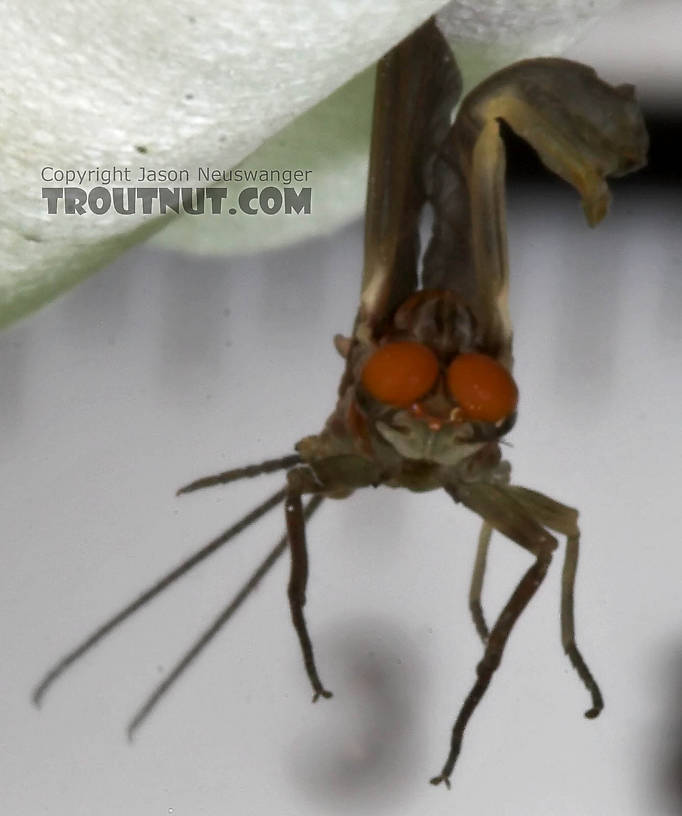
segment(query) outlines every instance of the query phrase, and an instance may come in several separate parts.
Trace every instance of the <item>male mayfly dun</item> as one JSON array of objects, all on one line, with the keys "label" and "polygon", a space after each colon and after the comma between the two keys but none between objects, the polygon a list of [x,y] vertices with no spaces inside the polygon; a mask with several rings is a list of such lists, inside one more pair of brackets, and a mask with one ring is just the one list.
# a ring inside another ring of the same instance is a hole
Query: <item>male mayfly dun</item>
[{"label": "male mayfly dun", "polygon": [[[277,471],[286,471],[286,485],[143,592],[54,665],[34,691],[37,705],[58,677],[126,618],[274,507],[284,502],[287,531],[228,605],[151,694],[132,719],[127,732],[132,735],[176,679],[223,626],[285,551],[290,553],[289,605],[314,697],[331,697],[318,672],[304,612],[308,568],[305,525],[325,498],[343,498],[362,487],[382,485],[420,491],[441,489],[482,518],[468,605],[484,647],[473,684],[455,720],[447,759],[432,783],[449,782],[468,721],[488,688],[514,624],[544,579],[558,543],[554,533],[566,537],[560,609],[562,646],[592,700],[585,716],[595,718],[604,706],[599,687],[575,643],[573,593],[579,546],[578,511],[533,490],[511,484],[511,465],[502,459],[500,442],[516,420],[518,390],[512,375],[512,332],[508,306],[508,276],[504,200],[504,147],[498,131],[500,119],[536,150],[545,165],[579,191],[588,223],[594,227],[607,212],[609,197],[605,177],[621,175],[644,165],[648,137],[631,86],[609,87],[588,67],[562,59],[546,58],[521,61],[489,77],[466,97],[453,124],[451,116],[462,86],[451,50],[432,19],[393,49],[378,64],[365,224],[365,255],[360,304],[350,337],[336,336],[335,345],[345,362],[336,406],[320,434],[301,439],[293,454],[196,480],[177,492],[184,493]],[[480,602],[489,543],[494,529],[525,549],[533,559],[496,620],[488,626]],[[426,207],[432,214],[432,234],[422,257],[419,248],[420,223]]]}]

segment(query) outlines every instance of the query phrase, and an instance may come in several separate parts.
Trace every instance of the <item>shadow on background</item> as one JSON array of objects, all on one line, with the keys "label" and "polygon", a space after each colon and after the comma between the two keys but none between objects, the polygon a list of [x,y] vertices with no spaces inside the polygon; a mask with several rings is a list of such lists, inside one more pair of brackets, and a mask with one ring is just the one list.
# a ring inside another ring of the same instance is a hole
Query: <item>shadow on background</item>
[{"label": "shadow on background", "polygon": [[393,811],[422,788],[414,784],[415,769],[424,753],[425,735],[422,711],[425,690],[423,671],[406,636],[391,622],[368,617],[318,635],[318,641],[325,644],[325,676],[335,693],[335,700],[320,702],[325,716],[317,709],[294,745],[290,762],[295,784],[321,812],[372,813],[389,809]]},{"label": "shadow on background", "polygon": [[[643,106],[643,110],[650,141],[647,163],[645,167],[617,182],[622,187],[638,187],[649,184],[665,186],[678,185],[682,182],[682,153],[679,146],[682,141],[682,112],[675,108],[655,107],[648,106],[645,99]],[[508,174],[512,181],[533,181],[551,179],[550,183],[565,187],[564,182],[554,177],[542,165],[533,149],[519,137],[503,122],[502,127],[507,155]]]},{"label": "shadow on background", "polygon": [[655,763],[652,784],[652,789],[662,792],[663,803],[668,808],[665,812],[672,815],[682,813],[682,642],[674,642],[674,657],[667,668],[666,685],[662,692],[664,696],[661,707],[663,714],[660,724],[660,747],[658,755],[654,757]]}]

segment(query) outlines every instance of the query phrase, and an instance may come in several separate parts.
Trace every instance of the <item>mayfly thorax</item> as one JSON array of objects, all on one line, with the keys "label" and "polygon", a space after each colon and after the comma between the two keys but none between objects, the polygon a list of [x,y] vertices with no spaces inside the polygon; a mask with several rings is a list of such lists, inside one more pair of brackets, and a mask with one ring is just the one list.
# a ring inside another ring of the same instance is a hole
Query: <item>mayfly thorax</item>
[{"label": "mayfly thorax", "polygon": [[[237,594],[137,711],[128,728],[131,735],[178,677],[234,613],[281,555],[290,552],[289,605],[315,698],[332,696],[320,678],[304,613],[308,569],[305,525],[325,498],[343,498],[359,488],[382,485],[420,491],[440,489],[483,519],[468,603],[484,648],[472,686],[455,720],[446,762],[431,782],[448,784],[468,721],[490,684],[513,626],[543,580],[559,543],[555,534],[565,537],[560,613],[562,646],[591,698],[586,717],[597,717],[603,706],[602,695],[577,646],[574,633],[573,594],[579,547],[578,511],[535,491],[511,484],[511,465],[502,458],[500,442],[516,421],[518,390],[514,380],[504,202],[504,148],[498,128],[500,119],[536,150],[546,167],[578,190],[588,223],[594,227],[607,212],[609,197],[605,177],[621,175],[644,165],[648,139],[632,86],[609,87],[589,67],[553,57],[518,62],[486,79],[464,99],[453,124],[452,115],[462,86],[451,50],[432,19],[389,52],[378,64],[365,224],[365,255],[360,304],[351,334],[334,338],[345,364],[336,406],[321,433],[301,439],[292,455],[198,479],[177,492],[182,493],[286,469],[285,486],[147,589],[65,656],[46,675],[33,694],[36,704],[63,672],[127,617],[275,506],[284,503],[287,531]],[[487,624],[480,603],[488,546],[494,529],[526,550],[532,560],[495,622]],[[432,210],[432,233],[422,256],[419,245],[420,220],[426,206]]]}]

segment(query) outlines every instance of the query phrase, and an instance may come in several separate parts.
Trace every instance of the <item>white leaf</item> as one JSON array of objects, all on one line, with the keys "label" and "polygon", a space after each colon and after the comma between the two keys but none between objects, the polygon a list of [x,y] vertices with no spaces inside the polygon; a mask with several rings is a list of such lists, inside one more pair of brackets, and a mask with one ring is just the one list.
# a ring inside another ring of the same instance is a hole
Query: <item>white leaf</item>
[{"label": "white leaf", "polygon": [[[293,124],[288,124],[363,70],[442,5],[440,0],[366,0],[315,2],[311,0],[227,2],[152,0],[136,5],[107,0],[53,3],[48,0],[7,0],[0,40],[3,55],[0,170],[4,200],[0,217],[0,326],[47,301],[168,221],[168,217],[141,214],[48,214],[41,188],[62,185],[47,168],[82,171],[128,167],[132,184],[140,167],[196,170],[197,166],[229,169],[250,154],[249,167],[309,169],[314,204],[310,216],[180,217],[167,233],[167,244],[211,251],[235,251],[269,247],[337,225],[361,212],[370,115],[371,77],[367,72]],[[449,5],[446,21],[469,81],[519,56],[556,52],[579,33],[586,23],[614,5],[614,0],[459,0]],[[102,181],[95,176],[72,185],[87,189]]]}]

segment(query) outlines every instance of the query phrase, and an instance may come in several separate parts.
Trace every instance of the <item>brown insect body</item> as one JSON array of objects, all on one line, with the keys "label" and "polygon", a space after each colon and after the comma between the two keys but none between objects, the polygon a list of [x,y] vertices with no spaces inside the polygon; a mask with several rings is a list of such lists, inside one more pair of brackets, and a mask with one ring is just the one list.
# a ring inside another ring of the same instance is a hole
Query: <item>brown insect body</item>
[{"label": "brown insect body", "polygon": [[[462,477],[499,479],[490,467],[500,461],[499,447],[494,440],[508,431],[513,423],[514,413],[497,425],[463,421],[452,416],[456,408],[443,383],[442,373],[430,394],[409,408],[397,408],[381,403],[362,387],[361,375],[368,358],[384,342],[415,342],[426,345],[435,351],[442,368],[459,353],[481,350],[476,341],[473,314],[451,291],[422,290],[401,305],[377,342],[351,342],[337,405],[321,435],[304,438],[296,447],[306,465],[289,472],[289,482],[304,492],[333,493],[381,483],[418,491],[437,489]],[[508,474],[509,466],[503,463],[500,470]]]},{"label": "brown insect body", "polygon": [[[509,373],[512,367],[512,333],[508,305],[508,273],[504,201],[504,148],[499,133],[500,118],[534,147],[547,167],[573,185],[580,193],[588,223],[593,226],[605,215],[609,199],[605,178],[634,170],[645,162],[647,136],[631,86],[609,87],[588,67],[560,59],[525,60],[495,74],[467,95],[453,124],[450,117],[461,88],[455,60],[433,20],[395,47],[378,65],[369,176],[362,295],[351,338],[336,337],[336,346],[346,361],[335,408],[321,433],[299,441],[294,455],[200,479],[178,492],[185,492],[287,468],[287,486],[150,587],[55,665],[37,688],[34,698],[38,703],[54,680],[111,630],[174,581],[284,499],[288,532],[231,602],[138,711],[129,728],[131,734],[177,678],[219,630],[288,547],[291,555],[290,608],[315,696],[331,696],[319,678],[303,612],[308,569],[304,524],[325,497],[341,498],[362,487],[381,484],[418,491],[442,489],[483,518],[468,604],[484,647],[474,683],[453,726],[450,751],[440,774],[431,781],[448,783],[467,723],[489,684],[515,622],[542,582],[558,544],[553,532],[567,537],[562,583],[561,631],[564,650],[591,695],[590,719],[604,707],[601,694],[575,643],[573,593],[579,542],[577,511],[537,492],[510,484],[511,465],[502,459],[499,441],[512,427],[516,415],[513,406],[493,422],[470,418],[455,400],[445,381],[446,368],[465,354],[483,355]],[[377,399],[363,383],[363,372],[373,354],[392,342],[424,346],[437,362],[435,379],[419,398],[397,406]],[[488,546],[493,529],[525,548],[534,559],[492,627],[487,627],[480,602]],[[431,238],[419,266],[420,221],[427,204],[433,215]],[[314,496],[305,509],[301,501],[305,493]]]},{"label": "brown insect body", "polygon": [[[449,781],[467,723],[492,678],[512,627],[542,581],[558,543],[550,530],[567,536],[561,611],[563,647],[593,699],[586,716],[595,718],[603,706],[601,693],[575,644],[573,616],[573,587],[578,555],[577,511],[538,493],[510,485],[511,465],[502,459],[497,440],[513,426],[513,410],[494,423],[468,421],[442,385],[442,370],[456,356],[472,352],[486,355],[510,371],[512,364],[512,333],[508,307],[508,273],[504,208],[504,148],[498,131],[501,117],[536,149],[547,166],[579,190],[588,222],[593,226],[606,214],[609,198],[605,175],[620,175],[644,164],[648,138],[630,85],[614,89],[598,79],[591,68],[561,59],[523,61],[489,78],[466,98],[453,125],[449,125],[444,100],[450,105],[460,88],[457,70],[447,46],[433,23],[428,23],[385,57],[378,69],[366,223],[366,252],[361,303],[352,338],[344,343],[346,364],[336,408],[322,433],[296,445],[304,463],[288,472],[287,516],[301,517],[300,494],[309,493],[343,497],[358,487],[381,484],[419,491],[441,488],[484,518],[469,604],[485,648],[474,685],[454,724],[449,755],[434,783]],[[411,407],[386,405],[369,394],[361,379],[368,360],[382,345],[396,340],[425,344],[436,354],[441,372],[432,392]],[[535,558],[490,631],[485,624],[479,602],[488,544],[493,528],[527,549]],[[302,525],[289,524],[290,542],[299,537],[302,544],[292,548],[291,608],[315,695],[329,696],[318,677],[303,614],[306,566]],[[419,215],[427,202],[433,208],[433,235],[418,271]]]}]

